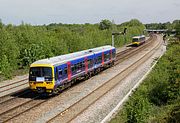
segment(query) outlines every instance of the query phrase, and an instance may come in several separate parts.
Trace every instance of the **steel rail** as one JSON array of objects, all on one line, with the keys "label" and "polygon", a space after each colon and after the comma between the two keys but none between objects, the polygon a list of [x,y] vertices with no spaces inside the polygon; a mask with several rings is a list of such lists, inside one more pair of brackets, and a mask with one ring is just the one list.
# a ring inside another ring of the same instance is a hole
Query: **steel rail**
[{"label": "steel rail", "polygon": [[[127,75],[131,73],[143,63],[151,56],[153,55],[155,51],[154,49],[155,49],[161,45],[161,42],[158,43],[158,44],[142,57],[132,64],[125,69],[114,77],[108,81],[104,84],[100,86],[96,89],[78,101],[61,112],[56,115],[56,116],[52,118],[47,121],[48,123],[51,122],[56,121],[56,117],[58,120],[58,121],[65,122],[69,122],[76,118],[78,116],[82,113],[89,107],[92,105],[98,100],[102,97],[119,84],[119,82],[123,80],[123,79],[127,77]],[[119,77],[120,75],[121,77]],[[120,78],[120,80],[118,79]]]}]

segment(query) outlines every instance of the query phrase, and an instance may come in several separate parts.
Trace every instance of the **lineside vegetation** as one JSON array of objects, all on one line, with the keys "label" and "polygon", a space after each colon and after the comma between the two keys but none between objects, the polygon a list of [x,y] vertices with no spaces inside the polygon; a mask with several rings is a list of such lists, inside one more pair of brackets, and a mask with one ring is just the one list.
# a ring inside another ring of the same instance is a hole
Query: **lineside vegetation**
[{"label": "lineside vegetation", "polygon": [[117,115],[114,119],[111,120],[111,123],[118,123],[122,122],[133,123],[142,123],[146,122],[151,123],[179,123],[180,121],[180,58],[180,41],[176,41],[168,42],[170,43],[167,48],[168,49],[164,56],[160,59],[155,67],[152,71],[140,86],[129,99],[125,104],[123,108]]},{"label": "lineside vegetation", "polygon": [[92,48],[109,44],[111,44],[111,33],[114,31],[119,31],[117,32],[123,31],[124,27],[128,28],[128,32],[126,36],[115,36],[115,46],[118,47],[122,46],[125,43],[131,42],[131,37],[135,34],[137,35],[142,34],[145,27],[140,21],[134,19],[119,25],[114,24],[108,20],[103,20],[98,24],[60,24],[62,23],[57,24],[53,23],[48,25],[35,25],[37,26],[22,23],[22,24],[18,26],[10,24],[6,25],[0,21],[0,47],[1,45],[0,52],[0,80],[7,78],[11,78],[14,74],[16,75],[19,70],[21,75],[23,69],[27,73],[28,68],[31,63],[37,60],[50,57],[82,50]]}]

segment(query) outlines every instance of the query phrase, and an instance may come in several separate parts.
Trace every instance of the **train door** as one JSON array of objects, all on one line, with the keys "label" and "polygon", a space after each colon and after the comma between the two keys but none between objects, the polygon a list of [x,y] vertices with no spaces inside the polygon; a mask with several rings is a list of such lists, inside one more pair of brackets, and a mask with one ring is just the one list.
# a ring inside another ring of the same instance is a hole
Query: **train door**
[{"label": "train door", "polygon": [[104,65],[104,52],[102,52],[102,65]]},{"label": "train door", "polygon": [[110,60],[112,63],[112,48],[110,51]]},{"label": "train door", "polygon": [[68,79],[70,82],[71,78],[71,62],[68,62],[67,65],[67,69]]},{"label": "train door", "polygon": [[86,56],[84,60],[85,62],[85,72],[87,75],[88,71],[88,58]]},{"label": "train door", "polygon": [[62,68],[63,73],[62,78],[63,81],[67,79],[68,78],[67,69],[67,64],[64,64]]}]

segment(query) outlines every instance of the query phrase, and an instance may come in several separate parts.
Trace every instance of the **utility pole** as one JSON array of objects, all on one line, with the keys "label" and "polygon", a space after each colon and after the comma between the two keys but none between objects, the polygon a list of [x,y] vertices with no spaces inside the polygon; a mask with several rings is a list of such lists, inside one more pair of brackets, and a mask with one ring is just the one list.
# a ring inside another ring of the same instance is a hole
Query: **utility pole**
[{"label": "utility pole", "polygon": [[112,45],[114,48],[114,35],[112,33]]},{"label": "utility pole", "polygon": [[126,43],[126,34],[127,28],[124,28],[123,34],[124,36],[124,46]]}]

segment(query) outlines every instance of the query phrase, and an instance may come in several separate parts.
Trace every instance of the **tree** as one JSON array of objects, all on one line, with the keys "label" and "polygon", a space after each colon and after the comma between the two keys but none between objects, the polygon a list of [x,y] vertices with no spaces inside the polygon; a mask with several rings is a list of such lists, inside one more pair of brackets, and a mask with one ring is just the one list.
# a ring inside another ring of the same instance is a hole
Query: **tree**
[{"label": "tree", "polygon": [[0,73],[1,73],[7,78],[11,78],[12,73],[10,72],[12,72],[12,68],[11,68],[10,64],[6,55],[4,55],[1,57],[0,68]]},{"label": "tree", "polygon": [[99,25],[99,27],[101,30],[110,29],[112,26],[113,25],[112,22],[106,19],[105,19],[101,21]]},{"label": "tree", "polygon": [[177,40],[180,40],[180,20],[178,24],[177,22],[175,26],[176,34],[175,36],[179,39]]}]

